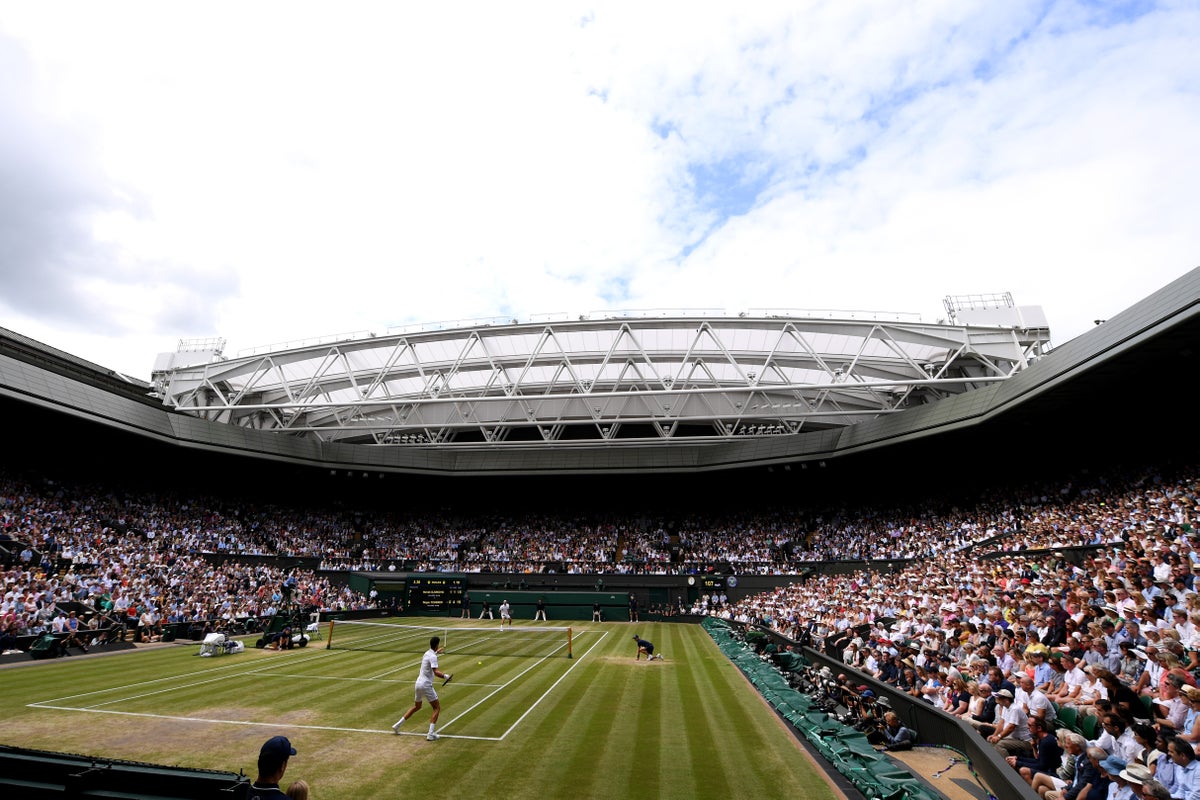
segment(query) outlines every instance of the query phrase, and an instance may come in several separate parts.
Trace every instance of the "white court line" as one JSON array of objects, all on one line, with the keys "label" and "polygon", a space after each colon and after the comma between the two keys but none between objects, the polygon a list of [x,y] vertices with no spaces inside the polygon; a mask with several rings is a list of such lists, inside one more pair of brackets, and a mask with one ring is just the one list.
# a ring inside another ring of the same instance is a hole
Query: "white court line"
[{"label": "white court line", "polygon": [[[148,685],[174,680],[183,679],[198,675],[211,675],[215,672],[237,669],[244,669],[248,666],[244,661],[224,666],[215,666],[209,669],[181,673],[119,686],[71,695],[61,697],[29,704],[29,706],[36,706],[45,703],[56,703],[68,700]],[[331,651],[310,651],[308,659],[330,655]],[[238,677],[242,674],[248,674],[259,671],[255,669],[250,671],[222,677]],[[200,683],[206,683],[212,681],[204,681]],[[260,670],[268,667],[259,667]]]},{"label": "white court line", "polygon": [[[302,673],[268,672],[256,673],[256,677],[278,677],[303,680],[317,680],[359,682],[380,682],[396,684],[409,685],[413,683],[411,679],[380,679],[372,677],[360,678],[332,676],[315,676]],[[452,685],[459,686],[486,687],[503,685],[503,684],[469,683],[455,680]]]},{"label": "white court line", "polygon": [[[210,675],[217,670],[223,671],[244,665],[238,664],[166,677],[29,704],[25,707],[149,718],[249,726],[271,726],[300,729],[395,734],[393,730],[368,729],[288,723],[205,718],[101,709],[105,705],[140,698],[228,679],[248,676],[285,677],[297,678],[308,677],[335,680],[370,680],[317,676],[291,675],[267,672],[279,664],[267,664],[232,675],[222,675],[206,680],[109,701],[88,707],[61,706],[55,704],[65,700],[142,686],[195,675]],[[439,734],[439,738],[462,739],[484,741],[501,741],[519,725],[546,696],[609,634],[605,630],[594,644],[585,651],[543,695],[539,697],[515,723],[499,737],[489,737],[455,734]],[[441,727],[443,728],[460,719],[532,669],[554,656],[544,657],[503,684],[457,684],[463,686],[496,687],[493,691]],[[301,657],[306,661],[348,651],[325,651],[310,652]],[[401,731],[401,735],[426,735],[416,732],[409,734]],[[590,634],[596,631],[582,631]]]},{"label": "white court line", "polygon": [[414,666],[418,666],[422,663],[419,659],[418,661],[409,662],[395,668],[384,671],[368,678],[369,680],[382,679],[397,672],[410,669]]},{"label": "white court line", "polygon": [[[385,732],[380,730],[330,726],[306,725],[291,723],[281,723],[277,721],[263,722],[179,716],[137,712],[133,712],[40,705],[39,708],[90,713],[185,721],[194,721],[244,726],[268,726],[272,727],[345,732],[380,733]],[[488,741],[499,741],[499,738],[447,734],[445,738],[472,739]]]},{"label": "white court line", "polygon": [[[496,737],[488,737],[471,735],[449,734],[443,734],[439,728],[437,734],[438,738],[483,741],[497,742],[501,740]],[[402,731],[397,733],[390,731],[379,731],[401,736],[415,736],[421,738],[425,738],[428,734],[417,731]]]},{"label": "white court line", "polygon": [[[555,656],[549,654],[515,675],[512,679],[498,686],[494,691],[490,692],[478,701],[445,723],[440,727],[445,728],[459,720],[498,693],[509,686],[526,673],[542,664],[548,659]],[[575,660],[575,664],[568,668],[560,678],[547,690],[547,694],[568,674],[569,674],[588,653],[597,646],[607,633],[606,631],[585,653]],[[544,693],[517,722],[519,722],[545,697]],[[501,738],[508,733],[506,732]]]},{"label": "white court line", "polygon": [[349,677],[314,675],[303,673],[271,672],[257,672],[255,677],[280,677],[307,681],[312,680],[340,681],[345,682],[380,682],[396,684],[407,684],[412,682],[406,679],[384,679],[372,677]]},{"label": "white court line", "polygon": [[442,730],[462,718],[479,706],[486,702],[492,697],[509,686],[529,671],[539,666],[553,656],[545,656],[532,664],[528,667],[515,675],[509,680],[502,684],[496,686],[494,690],[488,693],[475,703],[457,715],[441,725]]},{"label": "white court line", "polygon": [[[443,657],[450,656],[463,657],[468,649],[483,643],[491,641],[505,641],[504,631],[480,631],[474,628],[464,628],[460,630],[467,630],[478,633],[479,637],[469,641],[465,646],[459,645],[445,649],[439,656]],[[419,660],[381,673],[373,677],[381,678],[399,671],[408,669],[413,665],[421,663]],[[524,628],[516,630],[545,632],[545,629],[537,628]],[[440,629],[449,637],[449,632],[455,628]],[[552,653],[562,649],[566,644],[557,646]],[[495,657],[510,657],[508,656],[491,656]]]},{"label": "white court line", "polygon": [[90,710],[104,706],[148,697],[164,693],[171,692],[226,680],[260,674],[275,667],[273,663],[232,675],[224,675],[211,678],[207,680],[195,682],[181,686],[175,686],[135,695],[120,698],[99,703],[84,708]]},{"label": "white court line", "polygon": [[575,663],[538,698],[513,724],[505,733],[500,736],[500,740],[505,739],[540,703],[544,699],[564,680],[586,655],[590,653],[609,634],[606,630],[599,638],[580,658],[575,660]]}]

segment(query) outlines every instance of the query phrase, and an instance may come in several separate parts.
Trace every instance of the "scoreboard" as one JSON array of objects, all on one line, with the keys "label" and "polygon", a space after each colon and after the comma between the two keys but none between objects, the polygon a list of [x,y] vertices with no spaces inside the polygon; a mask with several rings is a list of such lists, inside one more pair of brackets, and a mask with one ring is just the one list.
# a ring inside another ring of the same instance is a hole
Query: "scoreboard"
[{"label": "scoreboard", "polygon": [[423,611],[446,612],[460,608],[463,594],[466,587],[464,578],[458,577],[424,576],[411,575],[407,578],[408,609],[415,612]]}]

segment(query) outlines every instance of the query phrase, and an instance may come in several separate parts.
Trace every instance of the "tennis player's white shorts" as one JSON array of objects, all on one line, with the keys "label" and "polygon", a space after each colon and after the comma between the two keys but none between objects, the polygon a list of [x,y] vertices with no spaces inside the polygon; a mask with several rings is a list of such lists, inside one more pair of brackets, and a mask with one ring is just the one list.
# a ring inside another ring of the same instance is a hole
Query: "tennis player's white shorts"
[{"label": "tennis player's white shorts", "polygon": [[421,702],[426,701],[433,702],[439,699],[434,686],[431,684],[427,686],[417,685],[415,689],[414,698],[415,702]]}]

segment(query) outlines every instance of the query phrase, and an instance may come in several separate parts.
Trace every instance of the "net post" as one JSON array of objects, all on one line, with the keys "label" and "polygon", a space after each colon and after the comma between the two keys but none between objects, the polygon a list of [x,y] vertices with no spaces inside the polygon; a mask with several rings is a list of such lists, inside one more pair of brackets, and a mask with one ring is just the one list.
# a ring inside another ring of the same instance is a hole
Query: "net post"
[{"label": "net post", "polygon": [[327,643],[326,648],[327,650],[332,648],[334,625],[335,620],[331,619],[329,621],[329,631],[327,639]]},{"label": "net post", "polygon": [[567,658],[573,658],[572,639],[572,628],[568,626],[567,631]]}]

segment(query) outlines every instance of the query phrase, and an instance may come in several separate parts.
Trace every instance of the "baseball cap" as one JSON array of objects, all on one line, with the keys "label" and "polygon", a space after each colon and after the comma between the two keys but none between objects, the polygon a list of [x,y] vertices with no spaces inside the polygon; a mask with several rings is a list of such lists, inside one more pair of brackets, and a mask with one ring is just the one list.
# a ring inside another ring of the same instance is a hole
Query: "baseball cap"
[{"label": "baseball cap", "polygon": [[265,757],[273,758],[280,762],[288,758],[297,754],[297,752],[286,737],[280,736],[275,736],[265,742],[260,751],[260,758]]}]

